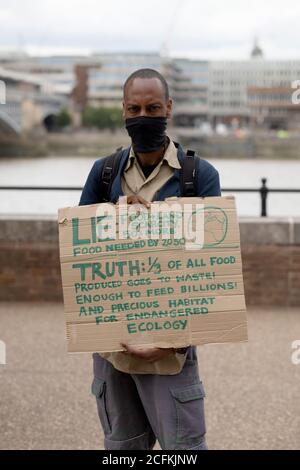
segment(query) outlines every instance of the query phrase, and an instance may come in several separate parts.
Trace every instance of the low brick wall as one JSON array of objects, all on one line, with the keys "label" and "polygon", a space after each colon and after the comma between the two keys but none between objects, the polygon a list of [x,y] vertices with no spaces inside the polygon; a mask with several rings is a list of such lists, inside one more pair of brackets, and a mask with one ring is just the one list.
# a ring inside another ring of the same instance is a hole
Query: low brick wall
[{"label": "low brick wall", "polygon": [[[240,218],[240,226],[244,279],[247,305],[267,305],[300,306],[300,218],[283,218],[279,219],[269,218]],[[0,300],[43,300],[62,301],[62,294],[60,274],[57,223],[55,217],[17,217],[1,216],[0,221]]]},{"label": "low brick wall", "polygon": [[243,266],[246,300],[249,305],[261,305],[300,306],[300,218],[290,218],[245,218],[240,220],[240,226]]},{"label": "low brick wall", "polygon": [[19,217],[18,219],[2,216],[0,219],[0,261],[1,265],[0,276],[0,300],[45,300],[62,301],[61,277],[59,259],[58,236],[57,222],[55,218],[33,218]]}]

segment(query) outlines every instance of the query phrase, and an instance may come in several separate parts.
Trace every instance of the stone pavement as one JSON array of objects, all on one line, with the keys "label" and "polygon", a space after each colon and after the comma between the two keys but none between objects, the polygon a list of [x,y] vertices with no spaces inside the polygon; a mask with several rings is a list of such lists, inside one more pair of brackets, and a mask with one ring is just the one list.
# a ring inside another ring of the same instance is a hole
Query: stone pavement
[{"label": "stone pavement", "polygon": [[[92,378],[92,358],[87,354],[67,355],[66,351],[63,306],[58,303],[0,303],[0,339],[7,343],[7,365],[0,365],[0,449],[102,449],[103,445],[94,399],[89,392]],[[300,365],[293,365],[291,361],[291,342],[300,338],[300,308],[249,308],[249,343],[237,344],[209,345],[199,348],[198,354],[202,376],[207,394],[206,402],[207,438],[210,449],[300,449]]]}]

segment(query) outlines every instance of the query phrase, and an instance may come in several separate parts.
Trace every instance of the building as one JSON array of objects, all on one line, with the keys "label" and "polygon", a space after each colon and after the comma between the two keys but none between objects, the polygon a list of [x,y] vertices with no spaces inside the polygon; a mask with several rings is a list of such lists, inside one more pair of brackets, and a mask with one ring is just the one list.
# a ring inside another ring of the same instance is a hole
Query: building
[{"label": "building", "polygon": [[[240,125],[244,125],[248,126],[251,122],[259,126],[261,121],[257,117],[253,109],[258,109],[257,105],[260,100],[266,100],[266,96],[273,95],[266,90],[273,90],[277,97],[275,101],[280,99],[281,90],[283,89],[285,105],[295,110],[291,113],[286,113],[285,118],[281,121],[285,128],[293,126],[293,120],[289,119],[299,113],[299,108],[293,108],[292,99],[292,93],[288,94],[288,90],[291,90],[291,86],[292,82],[300,78],[300,60],[265,60],[262,51],[256,40],[249,60],[237,61],[211,61],[209,65],[209,98],[208,103],[210,119],[213,124],[220,122],[229,124],[234,119],[239,121]],[[271,120],[266,120],[264,124],[269,123],[272,128]],[[272,112],[273,116],[279,110],[275,111],[276,105]]]},{"label": "building", "polygon": [[174,103],[174,123],[176,126],[189,127],[197,127],[204,121],[208,121],[209,111],[209,63],[206,61],[194,61],[186,59],[174,59],[173,76],[173,80],[172,84]]},{"label": "building", "polygon": [[[266,60],[256,39],[249,59],[236,61],[212,61],[192,60],[184,58],[165,58],[156,53],[102,53],[87,56],[43,57],[0,57],[0,66],[16,72],[23,73],[42,84],[43,90],[54,95],[70,99],[69,108],[80,125],[80,116],[85,106],[106,107],[121,107],[123,94],[122,89],[125,80],[134,70],[145,67],[153,68],[163,73],[169,84],[174,103],[173,124],[177,127],[184,127],[196,131],[204,124],[208,124],[213,128],[220,123],[230,126],[234,123],[242,127],[255,126],[267,128],[282,127],[289,129],[293,128],[298,120],[299,108],[293,104],[289,95],[292,82],[300,78],[300,60]],[[283,100],[281,94],[285,95]]]},{"label": "building", "polygon": [[144,53],[137,54],[133,53],[126,54],[113,53],[109,54],[94,54],[91,59],[98,67],[90,68],[88,76],[88,100],[90,105],[95,106],[112,106],[121,107],[123,94],[122,88],[126,79],[131,73],[140,68],[153,68],[164,73],[166,68],[164,61],[158,54]]},{"label": "building", "polygon": [[[300,61],[275,61],[251,59],[247,61],[214,61],[210,63],[209,94],[209,110],[211,119],[215,122],[222,122],[229,123],[234,118],[238,119],[241,125],[249,125],[253,108],[250,109],[249,102],[253,102],[253,91],[253,87],[266,89],[291,88],[291,83],[295,80],[300,77]],[[290,93],[290,98],[285,97],[291,106],[292,103]],[[292,124],[287,122],[287,126]]]},{"label": "building", "polygon": [[[174,103],[174,110],[173,121],[176,126],[193,126],[207,117],[208,111],[208,63],[204,61],[191,61],[184,59],[166,59],[156,54],[119,54],[96,54],[91,57],[92,66],[81,66],[81,72],[76,74],[77,78],[76,89],[86,90],[87,96],[86,102],[91,106],[101,106],[122,107],[123,85],[129,74],[140,68],[152,68],[159,71],[166,77]],[[83,72],[82,67],[86,67],[87,75]]]},{"label": "building", "polygon": [[289,86],[278,86],[276,87],[248,87],[248,107],[250,111],[251,119],[251,123],[253,127],[260,127],[264,129],[286,129],[290,128],[300,130],[300,103],[292,103],[292,96],[295,90]]}]

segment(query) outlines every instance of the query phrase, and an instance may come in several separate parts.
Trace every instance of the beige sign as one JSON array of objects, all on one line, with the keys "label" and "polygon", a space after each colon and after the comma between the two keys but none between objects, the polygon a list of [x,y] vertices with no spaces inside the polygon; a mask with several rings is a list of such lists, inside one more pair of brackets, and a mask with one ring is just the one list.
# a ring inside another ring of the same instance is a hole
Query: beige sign
[{"label": "beige sign", "polygon": [[164,203],[165,213],[157,212],[159,203],[152,203],[150,208],[137,212],[134,206],[106,204],[61,208],[58,215],[61,267],[68,348],[68,352],[105,352],[122,350],[120,342],[142,346],[177,347],[210,343],[247,341],[247,327],[239,233],[234,197],[229,196],[201,198],[169,198]]}]

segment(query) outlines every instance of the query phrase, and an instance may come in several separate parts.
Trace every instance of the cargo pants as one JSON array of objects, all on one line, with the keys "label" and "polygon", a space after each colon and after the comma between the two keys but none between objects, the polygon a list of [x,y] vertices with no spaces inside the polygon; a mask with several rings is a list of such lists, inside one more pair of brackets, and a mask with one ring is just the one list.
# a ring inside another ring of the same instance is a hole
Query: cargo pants
[{"label": "cargo pants", "polygon": [[205,432],[204,399],[205,395],[203,385],[199,377],[196,348],[193,346],[188,348],[186,360],[182,371],[177,375],[130,374],[119,371],[108,361],[97,354],[93,353],[94,373],[92,392],[96,399],[98,413],[104,434],[104,446],[106,450],[151,450],[157,440],[163,450],[187,449],[194,450],[206,450]]}]

